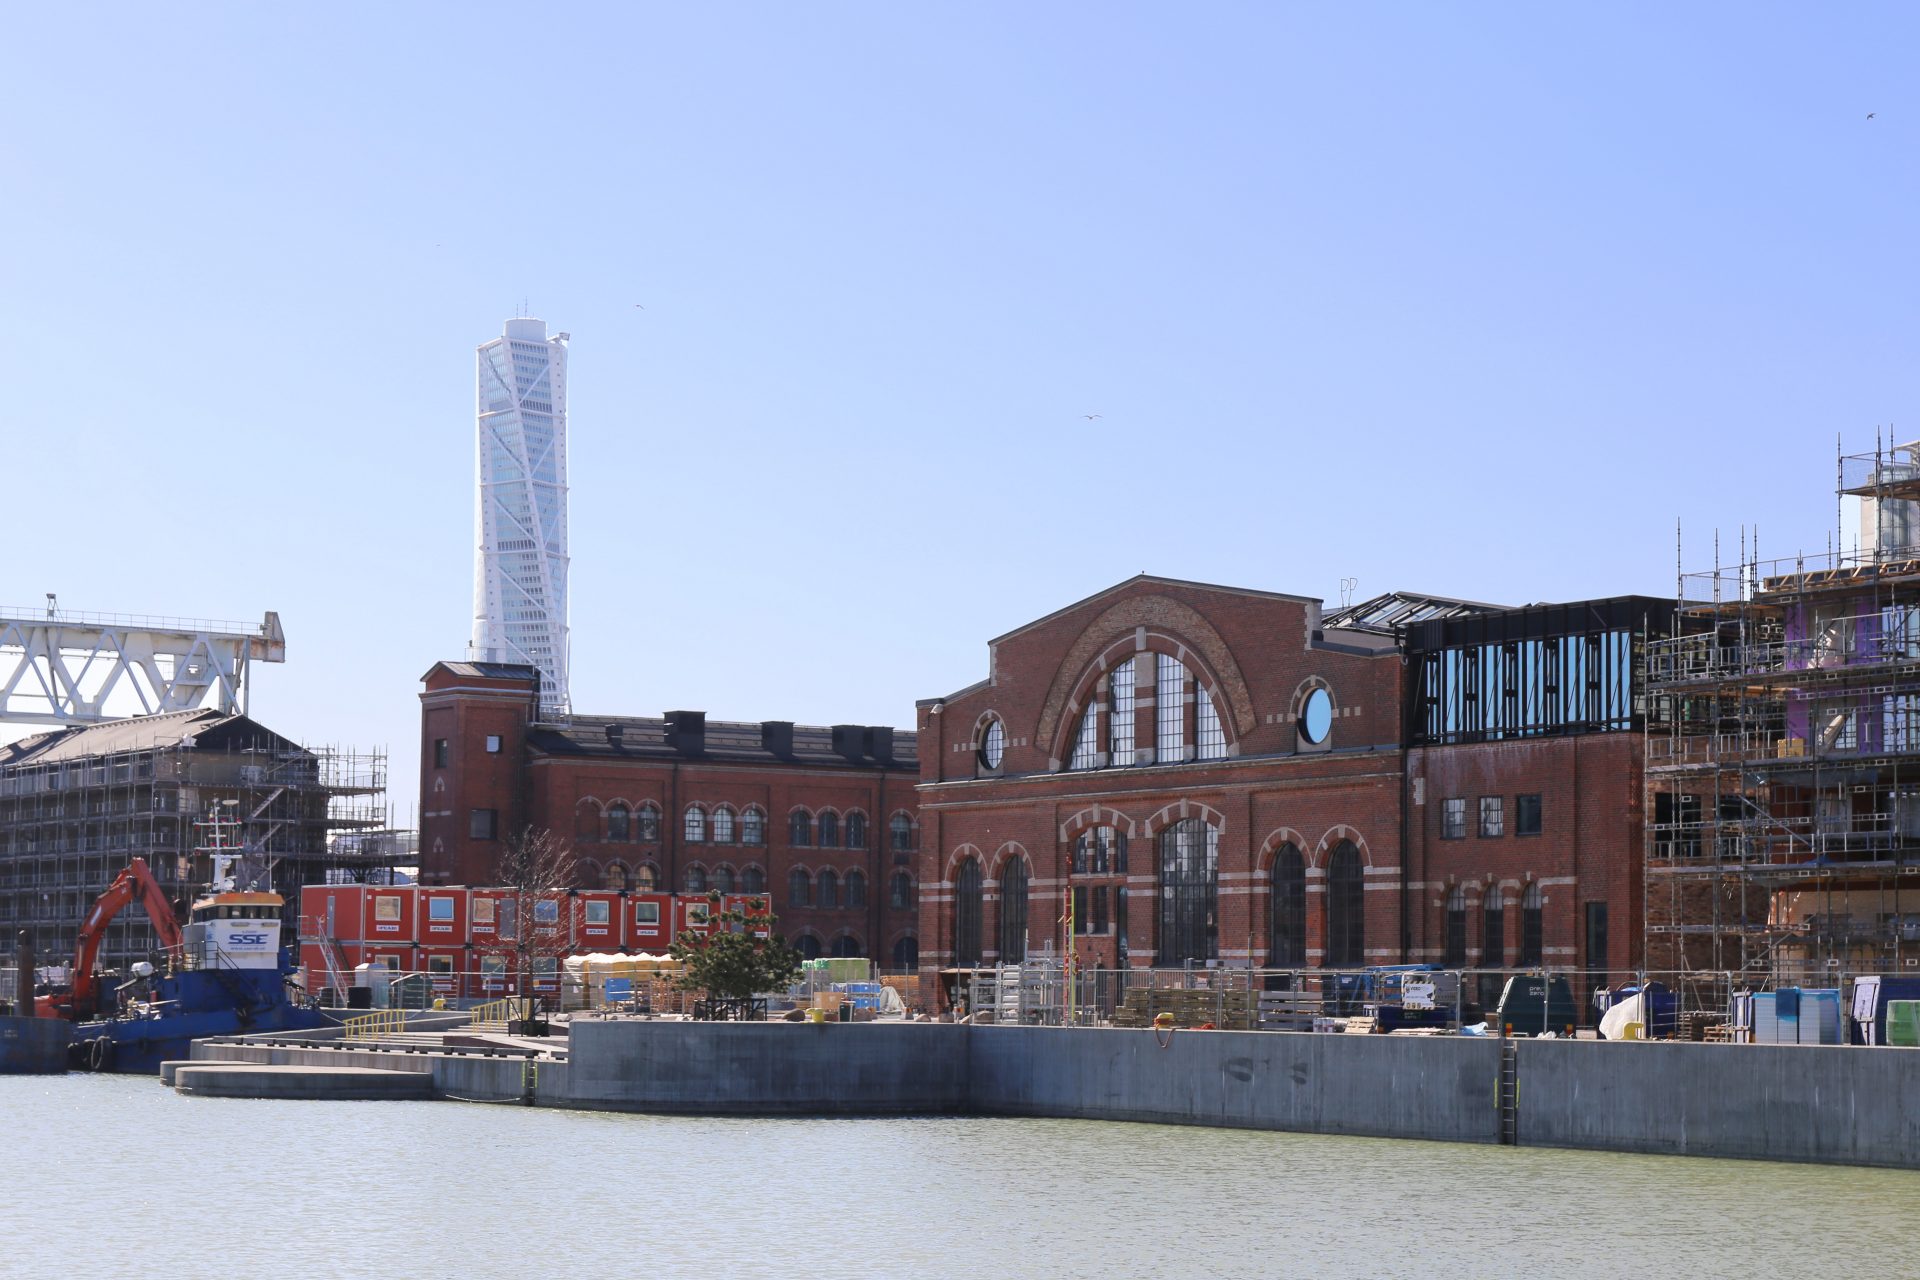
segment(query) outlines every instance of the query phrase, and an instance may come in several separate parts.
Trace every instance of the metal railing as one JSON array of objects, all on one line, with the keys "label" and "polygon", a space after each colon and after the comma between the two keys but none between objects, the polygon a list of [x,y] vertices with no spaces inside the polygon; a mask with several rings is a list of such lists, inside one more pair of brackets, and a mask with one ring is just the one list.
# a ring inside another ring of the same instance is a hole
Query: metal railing
[{"label": "metal railing", "polygon": [[403,1009],[385,1009],[346,1018],[342,1024],[343,1030],[342,1039],[349,1041],[373,1040],[391,1034],[404,1032],[407,1024],[407,1011]]}]

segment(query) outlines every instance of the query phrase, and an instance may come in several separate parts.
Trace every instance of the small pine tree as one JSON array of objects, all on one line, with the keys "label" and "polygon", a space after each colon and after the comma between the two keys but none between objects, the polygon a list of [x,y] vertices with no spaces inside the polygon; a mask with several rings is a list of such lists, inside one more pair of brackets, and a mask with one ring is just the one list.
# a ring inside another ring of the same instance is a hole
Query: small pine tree
[{"label": "small pine tree", "polygon": [[766,898],[749,899],[741,909],[722,910],[720,894],[709,894],[710,931],[704,934],[689,930],[681,932],[671,944],[670,955],[684,967],[675,984],[683,990],[703,992],[710,1003],[746,1001],[758,993],[782,990],[791,985],[801,972],[801,957],[772,929],[775,921]]}]

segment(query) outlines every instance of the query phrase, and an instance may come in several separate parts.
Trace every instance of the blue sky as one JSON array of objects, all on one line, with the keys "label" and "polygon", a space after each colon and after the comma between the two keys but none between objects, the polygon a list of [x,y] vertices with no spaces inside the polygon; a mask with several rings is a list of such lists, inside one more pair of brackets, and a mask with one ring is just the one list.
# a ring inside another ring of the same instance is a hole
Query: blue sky
[{"label": "blue sky", "polygon": [[0,370],[10,391],[0,475],[0,603],[245,618],[281,611],[291,661],[260,676],[255,712],[309,741],[391,745],[400,817],[415,801],[418,675],[468,639],[472,568],[472,350],[521,305],[570,333],[574,702],[581,710],[910,724],[912,702],[982,677],[987,638],[1141,570],[1337,599],[1340,581],[1509,602],[1672,590],[1675,518],[1685,519],[1690,566],[1711,563],[1711,532],[1759,523],[1763,553],[1825,548],[1835,439],[1869,450],[1877,424],[1916,437],[1916,11],[1907,5],[448,5],[33,7],[12,12],[0,51]]}]

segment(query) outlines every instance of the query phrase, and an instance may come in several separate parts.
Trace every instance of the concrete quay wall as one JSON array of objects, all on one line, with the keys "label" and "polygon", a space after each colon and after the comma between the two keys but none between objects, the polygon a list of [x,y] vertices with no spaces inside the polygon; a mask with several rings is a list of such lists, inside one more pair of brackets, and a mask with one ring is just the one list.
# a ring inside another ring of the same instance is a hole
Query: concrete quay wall
[{"label": "concrete quay wall", "polygon": [[900,1115],[953,1113],[967,1110],[968,1027],[945,1024],[874,1023],[853,1025],[823,1024],[592,1021],[575,1023],[570,1032],[568,1106],[708,1114]]},{"label": "concrete quay wall", "polygon": [[1500,1059],[1499,1041],[1465,1037],[1378,1037],[1260,1032],[1155,1032],[1135,1030],[977,1027],[969,1038],[970,1109],[983,1113],[1213,1125],[1332,1134],[1493,1143],[1500,1137],[1494,1090]]},{"label": "concrete quay wall", "polygon": [[1920,1051],[1831,1046],[1549,1041],[1519,1041],[1517,1135],[1519,1145],[1911,1168],[1920,1168]]}]

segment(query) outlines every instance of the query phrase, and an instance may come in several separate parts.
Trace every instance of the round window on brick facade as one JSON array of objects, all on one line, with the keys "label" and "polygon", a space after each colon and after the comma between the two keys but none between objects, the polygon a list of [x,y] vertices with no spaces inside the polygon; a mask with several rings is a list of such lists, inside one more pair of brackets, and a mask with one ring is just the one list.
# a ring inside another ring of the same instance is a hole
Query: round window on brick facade
[{"label": "round window on brick facade", "polygon": [[1301,710],[1300,723],[1302,735],[1309,744],[1317,745],[1325,742],[1330,732],[1333,715],[1333,702],[1329,691],[1324,688],[1316,688],[1309,693]]},{"label": "round window on brick facade", "polygon": [[978,756],[981,766],[987,770],[999,770],[1004,757],[1005,735],[1003,723],[996,717],[988,721],[981,736]]}]

